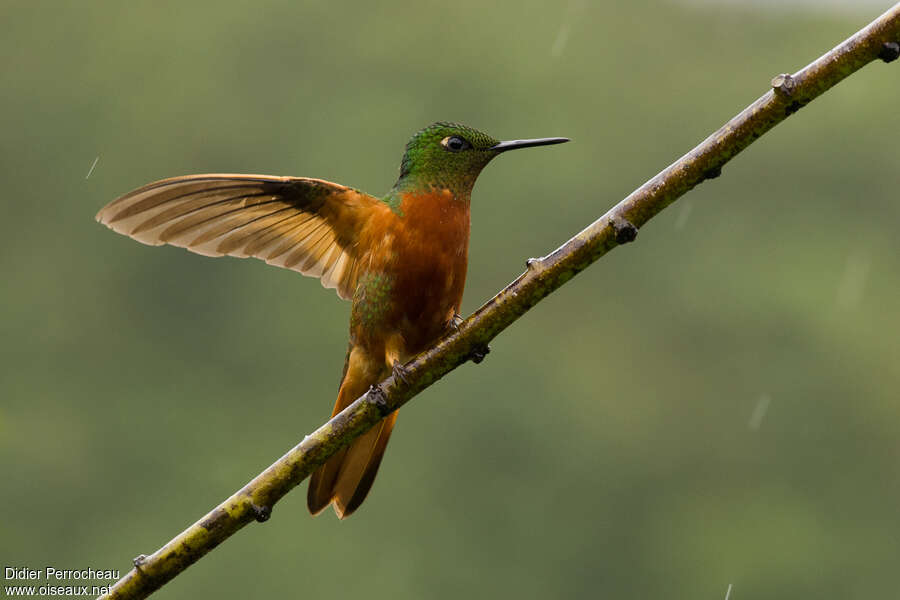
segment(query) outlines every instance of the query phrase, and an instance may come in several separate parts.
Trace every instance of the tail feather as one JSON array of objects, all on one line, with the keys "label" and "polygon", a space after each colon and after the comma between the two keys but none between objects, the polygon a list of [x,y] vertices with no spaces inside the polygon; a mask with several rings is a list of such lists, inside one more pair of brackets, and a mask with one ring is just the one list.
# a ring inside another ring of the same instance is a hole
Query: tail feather
[{"label": "tail feather", "polygon": [[[315,516],[332,503],[339,518],[346,518],[360,506],[370,489],[377,473],[396,419],[396,411],[357,439],[348,447],[335,454],[312,474],[307,495],[308,510]],[[375,369],[368,369],[368,365],[357,363],[356,353],[350,350],[344,371],[344,375],[332,415],[333,417],[360,396],[374,383],[387,374],[380,365]]]},{"label": "tail feather", "polygon": [[345,518],[354,512],[361,504],[371,488],[387,446],[397,415],[395,411],[353,443],[341,460],[340,472],[333,487],[333,499],[335,511],[340,519]]},{"label": "tail feather", "polygon": [[316,470],[311,476],[307,497],[308,509],[310,513],[314,516],[318,514],[328,506],[332,502],[334,484],[337,478],[343,459],[347,452],[347,448],[341,450],[333,456],[325,463]]}]

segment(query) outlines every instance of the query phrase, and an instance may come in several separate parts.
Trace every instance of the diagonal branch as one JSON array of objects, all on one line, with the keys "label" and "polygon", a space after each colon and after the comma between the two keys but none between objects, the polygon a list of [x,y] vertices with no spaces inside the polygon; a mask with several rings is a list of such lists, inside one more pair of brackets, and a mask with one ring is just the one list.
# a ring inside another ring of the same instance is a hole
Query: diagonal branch
[{"label": "diagonal branch", "polygon": [[772,81],[773,88],[701,143],[555,251],[541,259],[529,259],[527,270],[461,324],[458,331],[408,363],[406,384],[391,377],[372,389],[309,436],[232,496],[150,556],[135,558],[135,566],[101,598],[118,599],[147,597],[252,520],[267,521],[273,505],[329,457],[450,371],[472,358],[480,359],[488,343],[537,303],[616,246],[633,240],[639,228],[670,204],[704,180],[720,176],[723,165],[766,132],[858,69],[879,58],[888,63],[900,56],[900,2],[862,30],[797,73],[777,75]]}]

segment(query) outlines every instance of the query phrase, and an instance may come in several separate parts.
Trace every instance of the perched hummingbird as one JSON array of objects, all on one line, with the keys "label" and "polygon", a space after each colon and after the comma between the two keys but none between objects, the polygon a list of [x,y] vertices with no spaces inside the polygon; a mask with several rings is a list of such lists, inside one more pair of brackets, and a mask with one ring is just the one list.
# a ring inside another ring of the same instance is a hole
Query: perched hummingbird
[{"label": "perched hummingbird", "polygon": [[[172,244],[206,256],[252,257],[320,279],[325,288],[335,288],[340,297],[352,301],[349,345],[333,416],[391,373],[403,378],[405,361],[427,348],[456,325],[463,292],[467,266],[471,193],[478,174],[495,156],[508,150],[568,142],[567,137],[501,141],[464,125],[438,121],[415,134],[407,144],[395,186],[381,199],[351,188],[319,179],[257,175],[213,174],[183,176],[151,183],[111,202],[97,213],[98,222],[148,245]],[[321,466],[311,477],[307,501],[313,516],[332,503],[339,518],[350,516],[363,502],[375,478],[396,418],[396,411]]]}]

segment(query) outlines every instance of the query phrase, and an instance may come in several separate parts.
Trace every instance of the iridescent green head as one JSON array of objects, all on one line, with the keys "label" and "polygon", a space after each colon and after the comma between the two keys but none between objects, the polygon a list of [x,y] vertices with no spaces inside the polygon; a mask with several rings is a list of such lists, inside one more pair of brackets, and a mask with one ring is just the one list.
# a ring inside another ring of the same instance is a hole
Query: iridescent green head
[{"label": "iridescent green head", "polygon": [[482,132],[461,124],[437,122],[416,133],[407,144],[400,168],[400,176],[393,190],[406,191],[418,189],[441,188],[450,189],[458,199],[467,200],[477,177],[490,160],[502,152],[512,149],[567,142],[568,138],[548,138],[502,142]]}]

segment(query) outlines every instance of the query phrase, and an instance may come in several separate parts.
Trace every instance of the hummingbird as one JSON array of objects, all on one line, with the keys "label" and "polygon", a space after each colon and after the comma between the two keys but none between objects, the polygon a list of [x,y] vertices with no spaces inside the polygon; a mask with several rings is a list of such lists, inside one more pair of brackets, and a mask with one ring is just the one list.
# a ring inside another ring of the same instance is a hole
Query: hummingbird
[{"label": "hummingbird", "polygon": [[[398,180],[386,195],[379,198],[340,184],[314,178],[244,174],[201,174],[171,178],[151,183],[116,199],[100,210],[95,219],[113,230],[149,245],[171,244],[205,256],[251,257],[319,279],[325,288],[334,288],[340,298],[351,301],[349,345],[332,417],[390,374],[405,379],[404,363],[457,327],[467,270],[471,195],[477,176],[495,156],[510,150],[569,142],[563,137],[501,141],[471,127],[449,122],[437,122],[415,133],[405,147]],[[311,477],[307,497],[308,509],[314,516],[331,504],[341,520],[359,508],[372,486],[398,415],[396,410],[320,466]]]}]

